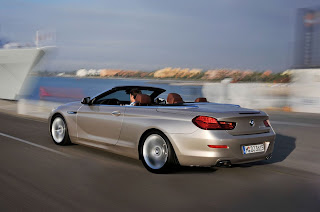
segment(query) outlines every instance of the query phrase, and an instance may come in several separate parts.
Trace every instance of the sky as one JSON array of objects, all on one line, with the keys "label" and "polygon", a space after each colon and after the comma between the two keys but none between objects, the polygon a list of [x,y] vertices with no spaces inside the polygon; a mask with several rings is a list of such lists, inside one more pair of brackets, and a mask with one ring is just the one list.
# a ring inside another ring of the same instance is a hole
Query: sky
[{"label": "sky", "polygon": [[320,6],[320,2],[313,0],[172,0],[92,0],[88,1],[76,0],[31,0],[27,1],[15,0],[0,0],[0,35],[13,41],[22,42],[34,42],[37,29],[43,29],[56,32],[56,50],[47,68],[51,70],[76,70],[82,68],[90,69],[109,68],[153,71],[160,68],[169,67],[212,69],[226,68],[244,70],[248,69],[261,71],[269,69],[278,72],[288,69],[292,64],[296,17],[297,8]]}]

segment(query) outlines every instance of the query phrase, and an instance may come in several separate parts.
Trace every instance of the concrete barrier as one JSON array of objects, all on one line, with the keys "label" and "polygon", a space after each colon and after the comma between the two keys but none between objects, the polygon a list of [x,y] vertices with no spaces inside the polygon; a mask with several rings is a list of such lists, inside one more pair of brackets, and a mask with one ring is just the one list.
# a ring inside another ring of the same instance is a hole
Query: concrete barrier
[{"label": "concrete barrier", "polygon": [[288,106],[289,86],[290,84],[283,83],[279,84],[265,83],[208,83],[203,86],[202,91],[204,95],[208,100],[212,102],[237,104],[243,107],[259,109],[277,108],[280,109]]},{"label": "concrete barrier", "polygon": [[17,112],[18,114],[30,116],[39,118],[43,119],[47,119],[48,118],[51,111],[55,108],[62,104],[63,103],[46,101],[38,100],[32,100],[22,99],[18,101],[17,106]]},{"label": "concrete barrier", "polygon": [[202,91],[204,95],[208,100],[213,102],[237,104],[243,107],[259,109],[272,109],[297,112],[316,113],[320,113],[320,69],[298,69],[294,70],[288,70],[292,75],[292,83],[281,83],[277,84],[267,83],[208,83],[204,85]]},{"label": "concrete barrier", "polygon": [[297,112],[320,113],[320,69],[298,69],[296,70],[291,70],[293,78],[292,79],[292,83],[290,87],[290,92],[289,99],[290,105],[293,111]]}]

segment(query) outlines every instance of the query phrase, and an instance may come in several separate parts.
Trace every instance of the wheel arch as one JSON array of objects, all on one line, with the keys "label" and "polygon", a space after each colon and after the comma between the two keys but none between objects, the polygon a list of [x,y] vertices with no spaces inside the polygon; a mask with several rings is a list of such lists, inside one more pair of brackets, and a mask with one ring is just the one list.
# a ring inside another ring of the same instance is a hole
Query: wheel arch
[{"label": "wheel arch", "polygon": [[142,142],[145,136],[149,133],[153,131],[157,131],[164,134],[161,130],[155,128],[151,128],[147,130],[140,136],[140,137],[138,145],[138,149],[139,159],[140,161],[142,157]]},{"label": "wheel arch", "polygon": [[173,145],[172,146],[172,142],[164,132],[156,128],[151,128],[147,130],[140,136],[138,147],[139,160],[143,159],[142,158],[142,143],[144,138],[148,133],[153,132],[158,132],[164,135],[168,140],[171,146],[174,151],[174,156],[177,164],[179,164],[179,161],[176,155],[176,152]]},{"label": "wheel arch", "polygon": [[50,124],[50,128],[51,127],[53,119],[58,116],[62,116],[64,119],[65,120],[66,120],[62,113],[58,112],[54,112],[56,113],[52,114],[49,120]]},{"label": "wheel arch", "polygon": [[66,124],[67,125],[68,125],[66,119],[62,113],[60,112],[54,112],[56,113],[52,114],[49,120],[49,131],[51,134],[52,121],[53,123],[54,118],[58,117],[56,116],[61,116],[64,120]]},{"label": "wheel arch", "polygon": [[[55,143],[59,145],[63,145],[63,146],[72,144],[69,134],[68,129],[68,124],[65,117],[62,113],[58,112],[53,113],[49,119],[50,120],[49,127],[49,132],[51,137]],[[65,131],[64,140],[63,138],[62,142],[58,142],[58,144],[54,139],[52,133],[52,126],[53,122],[56,117],[61,117],[65,125]]]}]

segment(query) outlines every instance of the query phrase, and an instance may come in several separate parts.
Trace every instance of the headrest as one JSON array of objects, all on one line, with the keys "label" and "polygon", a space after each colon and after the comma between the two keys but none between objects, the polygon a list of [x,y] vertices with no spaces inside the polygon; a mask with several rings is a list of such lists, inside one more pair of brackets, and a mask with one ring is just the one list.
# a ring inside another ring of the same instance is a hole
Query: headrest
[{"label": "headrest", "polygon": [[167,99],[167,103],[170,104],[182,103],[184,102],[180,95],[176,93],[169,93]]},{"label": "headrest", "polygon": [[145,94],[137,94],[136,98],[135,99],[137,103],[138,101],[138,105],[146,105],[151,104],[151,100],[150,96],[149,96]]},{"label": "headrest", "polygon": [[201,97],[199,98],[198,98],[194,101],[197,102],[208,102],[206,98]]}]

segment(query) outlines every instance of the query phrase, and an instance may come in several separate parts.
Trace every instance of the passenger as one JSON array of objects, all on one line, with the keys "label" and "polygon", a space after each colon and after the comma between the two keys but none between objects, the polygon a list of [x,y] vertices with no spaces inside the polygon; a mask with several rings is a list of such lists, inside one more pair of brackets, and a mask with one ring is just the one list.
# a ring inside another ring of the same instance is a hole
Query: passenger
[{"label": "passenger", "polygon": [[137,94],[141,94],[141,91],[140,90],[135,88],[136,89],[132,89],[130,92],[130,103],[131,101],[130,106],[135,106],[136,102],[137,103],[135,99],[136,99]]}]

